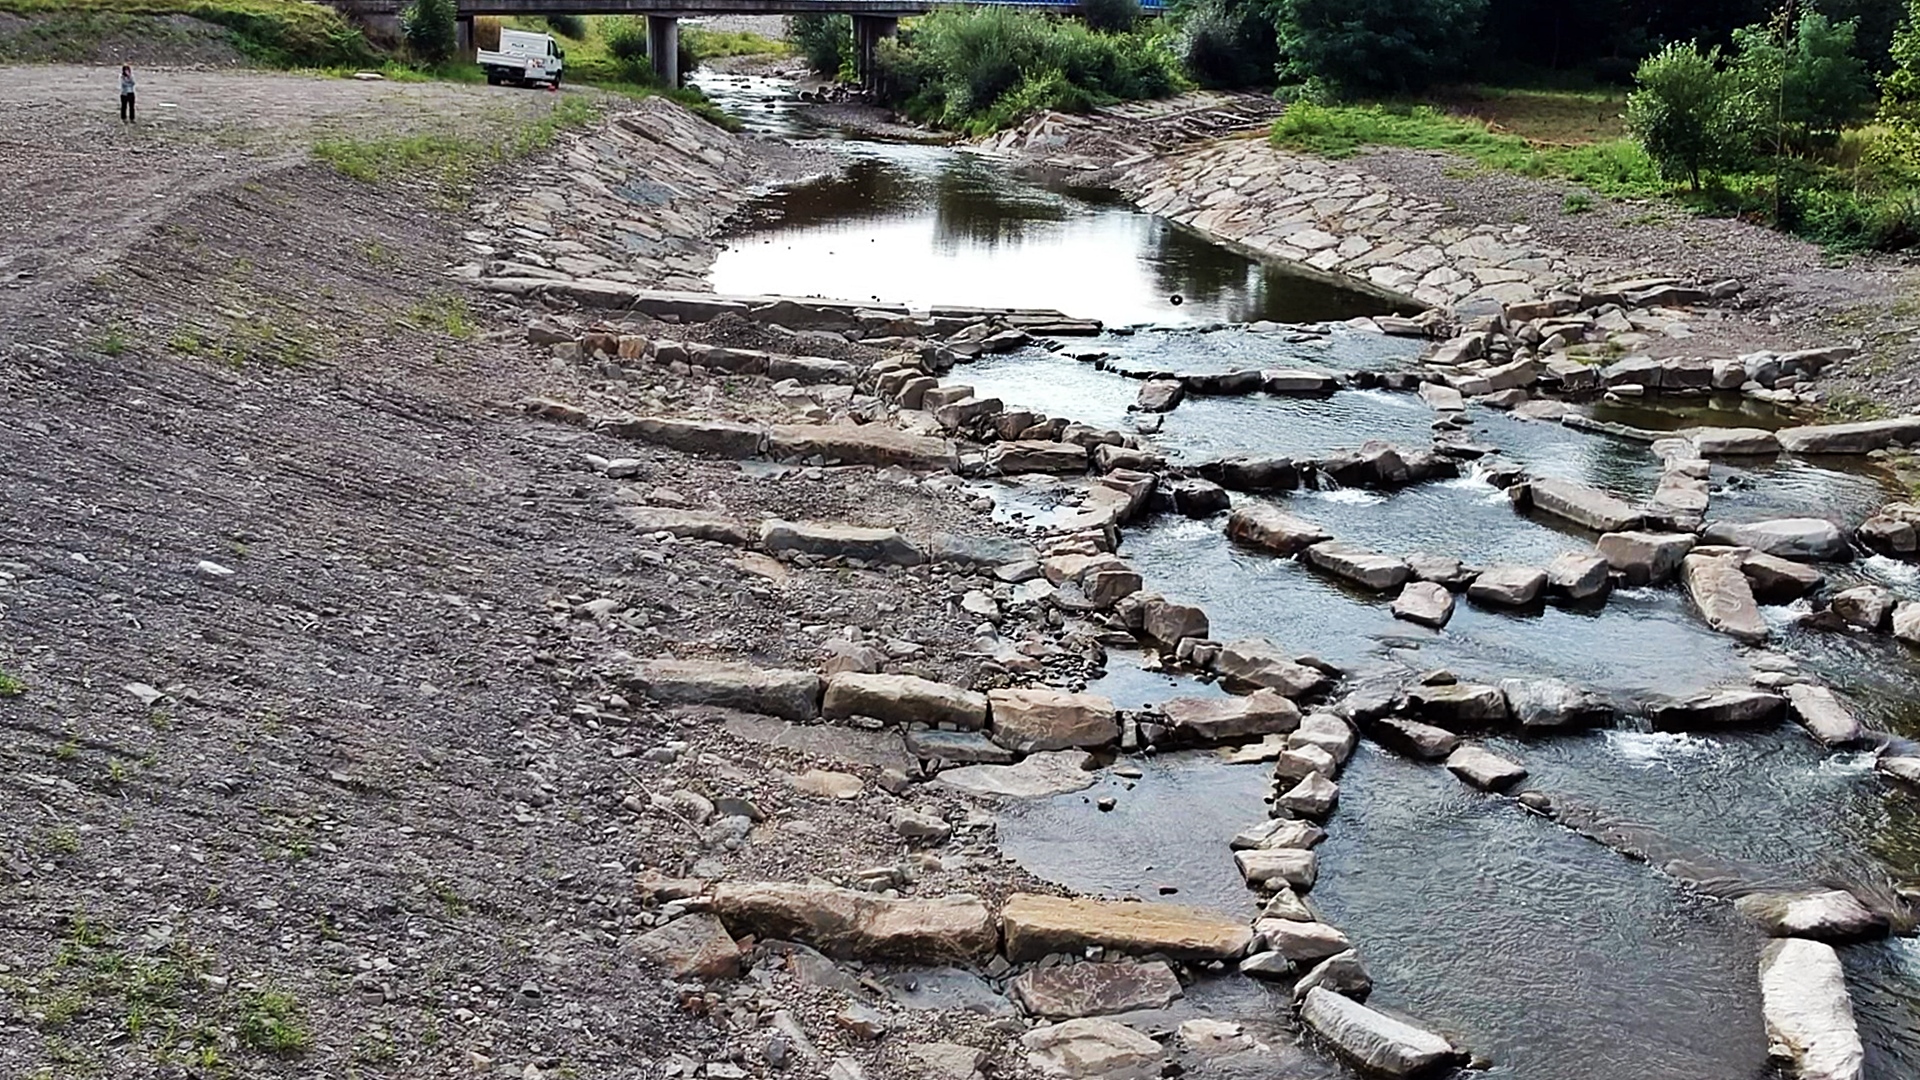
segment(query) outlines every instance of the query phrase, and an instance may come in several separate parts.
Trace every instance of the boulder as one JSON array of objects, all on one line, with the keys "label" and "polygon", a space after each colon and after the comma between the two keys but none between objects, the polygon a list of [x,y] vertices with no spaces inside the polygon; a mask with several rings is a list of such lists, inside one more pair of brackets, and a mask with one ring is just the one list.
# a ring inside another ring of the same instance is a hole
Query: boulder
[{"label": "boulder", "polygon": [[811,672],[764,669],[738,663],[665,659],[640,660],[622,676],[624,684],[656,700],[674,704],[711,706],[765,714],[795,721],[812,720],[820,714],[821,680]]},{"label": "boulder", "polygon": [[1399,1078],[1427,1076],[1446,1068],[1459,1055],[1450,1042],[1439,1036],[1379,1012],[1322,986],[1316,986],[1303,995],[1300,1018],[1340,1053],[1366,1069],[1386,1077]]},{"label": "boulder", "polygon": [[1741,571],[1746,576],[1757,601],[1769,604],[1788,603],[1820,588],[1825,583],[1825,576],[1818,570],[1805,564],[1771,555],[1748,551],[1738,559]]},{"label": "boulder", "polygon": [[1312,546],[1330,540],[1332,535],[1319,526],[1284,512],[1269,504],[1256,502],[1235,508],[1228,520],[1227,535],[1236,542],[1265,549],[1283,557],[1291,557]]},{"label": "boulder", "polygon": [[1316,987],[1321,987],[1356,1001],[1364,1002],[1369,995],[1372,987],[1370,977],[1355,951],[1348,950],[1321,961],[1299,979],[1292,989],[1292,998],[1297,1004]]},{"label": "boulder", "polygon": [[1746,428],[1699,428],[1688,433],[1694,452],[1706,457],[1727,456],[1760,456],[1777,454],[1781,448],[1773,433],[1764,429]]},{"label": "boulder", "polygon": [[1308,563],[1362,588],[1377,592],[1390,591],[1406,583],[1412,576],[1411,568],[1401,560],[1343,542],[1332,540],[1314,544],[1306,549],[1305,558]]},{"label": "boulder", "polygon": [[1787,428],[1775,433],[1780,446],[1791,453],[1804,454],[1863,454],[1886,448],[1896,441],[1904,445],[1920,441],[1920,417],[1909,416],[1892,419]]},{"label": "boulder", "polygon": [[1145,602],[1142,609],[1143,617],[1142,628],[1148,636],[1170,646],[1187,637],[1204,638],[1208,636],[1209,625],[1206,613],[1197,607],[1177,603],[1156,597]]},{"label": "boulder", "polygon": [[1509,565],[1494,565],[1483,570],[1466,591],[1470,599],[1485,605],[1508,607],[1522,607],[1535,603],[1547,583],[1547,574],[1538,568]]},{"label": "boulder", "polygon": [[1576,601],[1580,601],[1603,595],[1608,591],[1610,583],[1608,562],[1600,556],[1591,553],[1563,552],[1550,561],[1546,568],[1548,589],[1555,594]]},{"label": "boulder", "polygon": [[1509,710],[1504,692],[1497,686],[1458,682],[1449,684],[1430,686],[1416,686],[1407,691],[1408,711],[1423,719],[1443,725],[1488,725],[1501,723],[1508,718]]},{"label": "boulder", "polygon": [[1288,748],[1310,745],[1317,746],[1326,751],[1337,763],[1344,762],[1350,755],[1357,739],[1352,728],[1342,717],[1329,712],[1314,712],[1303,717],[1297,729],[1287,739]]},{"label": "boulder", "polygon": [[1422,400],[1435,410],[1442,412],[1458,412],[1465,410],[1465,398],[1457,389],[1435,382],[1424,382],[1420,385],[1418,393]]},{"label": "boulder", "polygon": [[1155,1040],[1115,1021],[1097,1018],[1078,1018],[1032,1029],[1021,1037],[1028,1064],[1045,1076],[1076,1080],[1154,1080],[1160,1076],[1163,1048]]},{"label": "boulder", "polygon": [[1443,585],[1428,581],[1413,581],[1406,585],[1390,607],[1394,617],[1434,628],[1442,628],[1451,620],[1455,604],[1452,593]]},{"label": "boulder", "polygon": [[1759,966],[1763,1013],[1770,1049],[1791,1062],[1801,1080],[1862,1080],[1865,1054],[1854,1019],[1843,966],[1834,948],[1826,943],[1796,938],[1784,938],[1769,943],[1763,950]]},{"label": "boulder", "polygon": [[1248,696],[1170,699],[1159,706],[1166,717],[1170,734],[1175,742],[1211,744],[1293,731],[1299,724],[1302,715],[1294,703],[1277,691],[1263,688]]},{"label": "boulder", "polygon": [[1183,995],[1181,986],[1173,970],[1164,962],[1077,963],[1030,969],[1009,982],[1010,993],[1028,1014],[1052,1019],[1104,1016],[1144,1009],[1162,1008]]},{"label": "boulder", "polygon": [[1229,842],[1230,849],[1236,851],[1274,849],[1309,849],[1324,840],[1327,834],[1322,828],[1309,822],[1283,818],[1273,818],[1241,830]]},{"label": "boulder", "polygon": [[1240,457],[1200,464],[1198,470],[1202,475],[1233,491],[1260,491],[1289,490],[1298,486],[1300,472],[1294,461],[1289,458],[1262,458]]},{"label": "boulder", "polygon": [[760,540],[764,549],[774,556],[802,554],[818,557],[858,559],[868,563],[913,566],[926,562],[926,555],[895,530],[826,523],[770,520],[762,525]]},{"label": "boulder", "polygon": [[1190,518],[1203,519],[1228,510],[1231,506],[1231,499],[1226,490],[1219,485],[1205,479],[1191,478],[1174,483],[1170,488],[1177,511]]},{"label": "boulder", "polygon": [[1112,700],[1098,695],[1069,693],[1045,688],[995,689],[988,693],[995,742],[1022,752],[1100,747],[1117,740],[1120,733]]},{"label": "boulder", "polygon": [[1284,786],[1297,783],[1316,773],[1331,778],[1336,774],[1340,763],[1325,749],[1311,744],[1283,750],[1275,759],[1274,770],[1275,779]]},{"label": "boulder", "polygon": [[1276,801],[1280,807],[1309,818],[1324,819],[1338,803],[1338,785],[1320,772],[1307,777],[1278,797]]},{"label": "boulder", "polygon": [[1140,411],[1158,413],[1170,411],[1179,405],[1185,396],[1185,389],[1182,383],[1176,380],[1151,380],[1144,383],[1138,393],[1135,407]]},{"label": "boulder", "polygon": [[1295,972],[1295,964],[1277,951],[1262,951],[1252,954],[1240,962],[1238,969],[1241,975],[1251,978],[1274,980],[1286,979]]},{"label": "boulder", "polygon": [[1086,789],[1097,779],[1086,769],[1092,758],[1083,750],[1032,753],[1014,765],[975,764],[941,772],[936,779],[937,784],[973,796],[1007,798],[1041,798]]},{"label": "boulder", "polygon": [[999,944],[993,918],[985,903],[968,894],[937,898],[898,899],[824,884],[768,883],[721,883],[712,892],[712,910],[737,936],[750,933],[762,939],[795,941],[837,958],[912,960],[925,963],[967,963],[983,961],[994,954]]},{"label": "boulder", "polygon": [[883,424],[774,424],[766,429],[766,452],[772,457],[789,460],[819,457],[844,463],[883,467],[896,465],[909,468],[958,470],[960,457],[953,444],[942,438],[914,434]]},{"label": "boulder", "polygon": [[619,438],[665,446],[690,453],[707,454],[730,458],[748,458],[760,454],[765,446],[765,434],[759,426],[721,421],[686,420],[651,417],[621,417],[604,421],[597,426],[598,430]]},{"label": "boulder", "polygon": [[1415,581],[1438,584],[1454,592],[1462,591],[1477,577],[1478,571],[1466,566],[1458,558],[1422,553],[1407,556],[1406,561],[1412,571]]},{"label": "boulder", "polygon": [[1445,758],[1459,745],[1458,736],[1442,728],[1412,720],[1395,717],[1384,717],[1373,722],[1369,730],[1373,738],[1389,749],[1417,760],[1435,761]]},{"label": "boulder", "polygon": [[1212,669],[1224,678],[1240,683],[1277,691],[1287,697],[1296,698],[1318,691],[1328,684],[1329,678],[1323,671],[1300,663],[1282,654],[1278,648],[1263,639],[1248,639],[1225,644],[1213,662]]},{"label": "boulder", "polygon": [[1909,601],[1903,601],[1896,605],[1891,621],[1891,630],[1895,638],[1910,645],[1920,645],[1920,603]]},{"label": "boulder", "polygon": [[1819,742],[1828,747],[1857,745],[1865,740],[1865,730],[1859,721],[1830,688],[1802,683],[1788,685],[1784,691],[1795,719]]},{"label": "boulder", "polygon": [[1757,690],[1731,689],[1703,693],[1679,700],[1656,703],[1648,708],[1647,716],[1657,730],[1678,731],[1772,724],[1779,720],[1786,707],[1785,699],[1775,694]]},{"label": "boulder", "polygon": [[1022,440],[996,443],[987,454],[988,464],[1003,474],[1026,473],[1080,473],[1086,470],[1090,458],[1085,447],[1069,443],[1037,440],[1031,441]]},{"label": "boulder", "polygon": [[1737,562],[1731,558],[1689,554],[1683,561],[1682,576],[1693,603],[1711,628],[1745,642],[1754,643],[1766,640],[1770,635],[1770,629],[1760,614],[1750,583]]},{"label": "boulder", "polygon": [[1514,718],[1526,732],[1598,726],[1612,720],[1614,709],[1604,698],[1560,680],[1550,679],[1506,679],[1500,684]]},{"label": "boulder", "polygon": [[1620,532],[1634,529],[1641,522],[1641,514],[1625,502],[1605,492],[1571,481],[1554,478],[1540,478],[1527,482],[1525,497],[1536,510],[1600,533]]},{"label": "boulder", "polygon": [[1006,536],[975,536],[935,531],[927,548],[927,555],[931,561],[991,569],[1009,565],[1030,562],[1037,559],[1037,552],[1030,542]]},{"label": "boulder", "polygon": [[1301,891],[1310,890],[1317,879],[1317,864],[1314,854],[1309,850],[1287,848],[1245,849],[1235,853],[1235,865],[1250,887],[1270,887],[1276,883]]},{"label": "boulder", "polygon": [[1445,760],[1445,767],[1461,779],[1478,788],[1489,791],[1503,790],[1527,776],[1527,770],[1521,765],[1477,746],[1463,745],[1453,751]]},{"label": "boulder", "polygon": [[1342,931],[1324,922],[1262,918],[1256,922],[1255,928],[1266,950],[1276,952],[1296,964],[1309,965],[1349,950],[1350,942]]},{"label": "boulder", "polygon": [[1708,543],[1750,548],[1756,552],[1797,561],[1843,561],[1850,557],[1850,547],[1844,532],[1832,522],[1818,518],[1796,518],[1747,523],[1715,522],[1707,525],[1702,538]]},{"label": "boulder", "polygon": [[1246,952],[1254,936],[1245,922],[1199,908],[1170,904],[1120,901],[1015,893],[1008,898],[1000,913],[1007,959],[1016,964],[1036,960],[1051,953],[1081,954],[1093,946],[1125,955],[1162,955],[1175,960],[1236,960]]},{"label": "boulder", "polygon": [[1267,394],[1290,396],[1319,396],[1332,394],[1340,388],[1339,378],[1324,372],[1293,369],[1277,370],[1264,370],[1261,374],[1261,387]]},{"label": "boulder", "polygon": [[1598,543],[1598,552],[1612,570],[1620,572],[1626,584],[1632,586],[1660,584],[1671,578],[1680,568],[1683,560],[1698,541],[1690,534],[1635,532],[1612,532],[1601,536]]},{"label": "boulder", "polygon": [[1839,889],[1795,893],[1772,892],[1749,894],[1734,901],[1737,910],[1763,927],[1770,936],[1804,938],[1836,944],[1867,940],[1886,936],[1890,927],[1887,917],[1866,907],[1854,894]]},{"label": "boulder", "polygon": [[846,672],[834,676],[827,685],[820,713],[831,720],[862,716],[904,726],[915,723],[931,726],[946,725],[969,731],[986,727],[989,711],[987,695],[911,675]]},{"label": "boulder", "polygon": [[1830,601],[1830,610],[1849,624],[1877,632],[1886,625],[1898,601],[1891,591],[1882,586],[1869,584],[1847,589],[1835,594]]},{"label": "boulder", "polygon": [[1856,531],[1856,536],[1862,545],[1880,554],[1898,558],[1910,558],[1920,550],[1920,533],[1912,521],[1882,512],[1867,519]]},{"label": "boulder", "polygon": [[677,538],[705,540],[743,547],[751,544],[758,534],[758,529],[739,519],[720,513],[655,506],[624,506],[618,509],[619,516],[643,534],[667,533]]},{"label": "boulder", "polygon": [[1883,754],[1875,760],[1874,767],[1876,771],[1889,778],[1911,785],[1920,787],[1920,756],[1908,756],[1888,754]]},{"label": "boulder", "polygon": [[635,939],[626,948],[630,953],[666,971],[674,978],[722,979],[737,976],[739,969],[739,948],[719,918],[707,913],[696,912],[684,915]]}]

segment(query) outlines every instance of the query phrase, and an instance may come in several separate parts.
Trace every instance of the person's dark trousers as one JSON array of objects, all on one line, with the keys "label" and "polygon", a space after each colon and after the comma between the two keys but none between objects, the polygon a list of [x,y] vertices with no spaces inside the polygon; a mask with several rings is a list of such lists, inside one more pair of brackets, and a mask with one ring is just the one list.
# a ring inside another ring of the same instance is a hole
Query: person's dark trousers
[{"label": "person's dark trousers", "polygon": [[135,118],[135,95],[130,93],[120,95],[120,117],[123,122],[133,122]]}]

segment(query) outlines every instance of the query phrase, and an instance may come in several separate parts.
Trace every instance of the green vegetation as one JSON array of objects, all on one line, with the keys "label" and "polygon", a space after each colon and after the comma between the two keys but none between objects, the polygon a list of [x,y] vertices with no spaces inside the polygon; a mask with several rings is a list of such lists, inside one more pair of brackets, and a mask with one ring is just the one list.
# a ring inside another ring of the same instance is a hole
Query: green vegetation
[{"label": "green vegetation", "polygon": [[546,15],[543,20],[553,34],[576,41],[585,40],[589,33],[587,20],[584,16],[568,14]]},{"label": "green vegetation", "polygon": [[453,338],[463,340],[472,338],[476,332],[475,324],[464,298],[454,295],[438,295],[415,303],[408,311],[407,321],[420,329],[441,333]]},{"label": "green vegetation", "polygon": [[793,46],[788,41],[772,39],[749,31],[721,31],[695,25],[682,25],[680,32],[681,43],[697,61],[742,56],[782,56],[794,52]]},{"label": "green vegetation", "polygon": [[786,19],[787,37],[812,70],[827,77],[848,78],[852,77],[853,54],[852,21],[848,15],[796,15]]},{"label": "green vegetation", "polygon": [[1487,6],[1483,0],[1267,0],[1275,22],[1281,81],[1314,91],[1329,90],[1343,94],[1381,92],[1396,93],[1419,89],[1456,70],[1461,58],[1470,53]]},{"label": "green vegetation", "polygon": [[25,694],[27,687],[23,680],[4,671],[0,671],[0,698],[15,697]]},{"label": "green vegetation", "polygon": [[1141,9],[1138,0],[1079,0],[1076,11],[1079,18],[1090,29],[1111,33],[1124,33],[1133,29],[1141,17]]},{"label": "green vegetation", "polygon": [[[151,32],[154,17],[186,16],[223,28],[236,49],[253,61],[266,66],[331,68],[376,63],[379,56],[361,32],[330,7],[293,0],[0,0],[0,12],[45,19],[50,25],[46,36],[80,43],[121,32]],[[59,55],[58,40],[52,51]]]},{"label": "green vegetation", "polygon": [[463,196],[480,170],[496,163],[518,159],[551,145],[563,130],[586,125],[599,114],[593,105],[583,97],[564,95],[545,116],[517,127],[497,128],[493,137],[470,137],[448,134],[424,134],[407,136],[331,137],[318,140],[311,146],[315,156],[345,175],[366,182],[382,182],[404,177],[427,177],[437,180],[448,195]]},{"label": "green vegetation", "polygon": [[979,135],[1006,127],[1039,110],[1082,111],[1111,101],[1165,96],[1180,88],[1183,81],[1165,35],[1150,31],[1105,34],[1077,21],[995,8],[942,9],[904,26],[898,38],[881,42],[876,58],[883,97],[915,120]]},{"label": "green vegetation", "polygon": [[1200,85],[1211,88],[1231,88],[1271,84],[1278,59],[1275,23],[1263,7],[1231,0],[1198,0],[1180,10],[1177,49],[1187,74]]},{"label": "green vegetation", "polygon": [[312,1039],[299,1004],[290,994],[274,991],[263,991],[254,994],[248,1001],[239,1026],[239,1037],[242,1045],[273,1055],[288,1056],[301,1054],[311,1047]]},{"label": "green vegetation", "polygon": [[428,64],[445,64],[453,58],[458,46],[455,23],[456,12],[453,0],[413,0],[403,11],[402,21],[403,31],[409,52],[418,60]]},{"label": "green vegetation", "polygon": [[1720,69],[1718,49],[1703,52],[1691,43],[1671,45],[1642,63],[1638,73],[1639,88],[1628,98],[1628,127],[1655,163],[1663,180],[1688,182],[1695,193],[1701,190],[1701,179],[1708,171],[1738,164],[1742,153],[1741,117],[1729,89],[1730,77]]}]

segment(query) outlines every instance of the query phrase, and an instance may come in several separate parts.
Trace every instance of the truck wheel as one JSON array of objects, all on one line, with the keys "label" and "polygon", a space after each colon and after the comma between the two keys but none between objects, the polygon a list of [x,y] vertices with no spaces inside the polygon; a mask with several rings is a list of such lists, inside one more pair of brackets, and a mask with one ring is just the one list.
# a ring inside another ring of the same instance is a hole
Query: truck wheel
[{"label": "truck wheel", "polygon": [[496,71],[490,70],[486,72],[486,79],[489,86],[498,86],[500,83],[500,76]]}]

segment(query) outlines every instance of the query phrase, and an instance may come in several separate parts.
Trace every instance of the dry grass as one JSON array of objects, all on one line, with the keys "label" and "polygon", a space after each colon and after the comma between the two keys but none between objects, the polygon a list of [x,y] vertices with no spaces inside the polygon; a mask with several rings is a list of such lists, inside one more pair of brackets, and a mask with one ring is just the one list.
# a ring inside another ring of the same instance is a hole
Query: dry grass
[{"label": "dry grass", "polygon": [[1581,91],[1510,89],[1479,86],[1459,86],[1440,89],[1428,94],[1428,101],[1451,115],[1478,120],[1500,132],[1513,134],[1537,143],[1575,145],[1616,140],[1627,136],[1624,121],[1626,90]]}]

